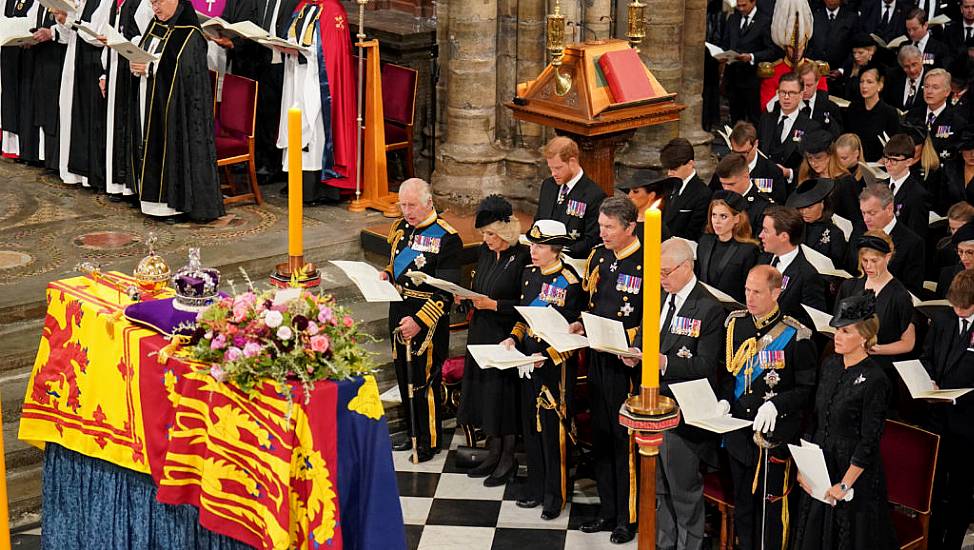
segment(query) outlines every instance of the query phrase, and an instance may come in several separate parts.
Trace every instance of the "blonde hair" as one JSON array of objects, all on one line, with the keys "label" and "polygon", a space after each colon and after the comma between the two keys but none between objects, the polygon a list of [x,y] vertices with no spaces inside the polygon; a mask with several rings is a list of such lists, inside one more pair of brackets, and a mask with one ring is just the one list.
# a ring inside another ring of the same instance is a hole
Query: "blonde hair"
[{"label": "blonde hair", "polygon": [[[864,153],[860,139],[857,134],[849,133],[845,133],[838,137],[833,144],[833,150],[837,149],[840,147],[857,150],[860,162],[864,162]],[[862,178],[862,167],[857,165],[854,172],[852,172],[853,177],[858,180]]]},{"label": "blonde hair", "polygon": [[511,216],[510,221],[505,222],[500,220],[492,222],[484,227],[478,229],[482,233],[490,231],[495,233],[510,245],[515,245],[519,240],[521,232],[521,227],[520,220],[515,216]]},{"label": "blonde hair", "polygon": [[878,338],[878,334],[880,323],[878,318],[875,314],[867,318],[858,322],[854,325],[859,335],[865,339],[864,348],[868,350],[877,344]]}]

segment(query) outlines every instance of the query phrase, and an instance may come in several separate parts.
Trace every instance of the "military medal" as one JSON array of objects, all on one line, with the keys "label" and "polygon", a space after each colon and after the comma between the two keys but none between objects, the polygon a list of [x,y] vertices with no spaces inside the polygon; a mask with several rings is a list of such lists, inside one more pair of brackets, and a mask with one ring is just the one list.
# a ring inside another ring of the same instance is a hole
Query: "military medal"
[{"label": "military medal", "polygon": [[826,228],[823,232],[823,233],[820,238],[819,242],[822,244],[828,244],[830,241],[830,229]]},{"label": "military medal", "polygon": [[776,370],[769,370],[765,375],[765,381],[767,385],[771,388],[775,387],[780,381],[780,376]]},{"label": "military medal", "polygon": [[760,192],[767,193],[771,193],[773,188],[773,180],[770,178],[752,178],[751,180],[753,184],[757,187]]},{"label": "military medal", "polygon": [[579,236],[579,234],[577,230],[573,228],[569,234],[569,236],[573,239],[577,239]]},{"label": "military medal", "polygon": [[609,268],[610,272],[615,272],[618,267],[618,261],[616,260],[612,264],[611,263]]},{"label": "military medal", "polygon": [[765,350],[758,352],[758,360],[764,370],[777,369],[784,368],[785,364],[784,350],[775,350],[771,351]]},{"label": "military medal", "polygon": [[701,322],[702,321],[679,316],[675,316],[670,329],[673,334],[680,336],[685,336],[695,338],[699,336],[701,328]]},{"label": "military medal", "polygon": [[632,294],[638,294],[641,287],[641,278],[620,273],[617,278],[616,291]]},{"label": "military medal", "polygon": [[768,401],[777,396],[777,393],[773,391],[770,391],[766,392],[763,398],[764,401]]},{"label": "military medal", "polygon": [[804,132],[804,131],[800,129],[796,129],[795,128],[794,133],[792,140],[795,142],[801,142]]},{"label": "military medal", "polygon": [[686,346],[682,346],[678,351],[676,355],[679,357],[687,359],[694,357],[692,353]]},{"label": "military medal", "polygon": [[439,252],[440,242],[440,238],[436,237],[429,237],[421,235],[418,235],[414,237],[411,247],[415,250],[423,252],[429,252],[435,254]]},{"label": "military medal", "polygon": [[624,317],[628,317],[635,309],[629,302],[624,302],[623,306],[620,308],[620,312]]},{"label": "military medal", "polygon": [[548,283],[543,283],[539,295],[539,299],[547,303],[559,306],[564,306],[568,290]]},{"label": "military medal", "polygon": [[567,200],[566,213],[571,216],[582,218],[584,216],[586,209],[586,204],[583,202],[572,200]]},{"label": "military medal", "polygon": [[423,268],[425,265],[427,261],[425,256],[421,252],[414,260],[414,264],[419,268]]},{"label": "military medal", "polygon": [[782,279],[781,290],[785,290],[787,287],[789,281],[789,277],[787,276],[782,276]]}]

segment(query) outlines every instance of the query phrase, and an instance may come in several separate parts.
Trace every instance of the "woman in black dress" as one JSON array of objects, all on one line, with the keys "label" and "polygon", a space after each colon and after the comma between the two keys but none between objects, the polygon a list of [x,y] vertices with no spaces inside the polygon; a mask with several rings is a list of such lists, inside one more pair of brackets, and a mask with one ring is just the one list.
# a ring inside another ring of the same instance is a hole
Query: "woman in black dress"
[{"label": "woman in black dress", "polygon": [[878,138],[885,132],[890,137],[900,132],[899,116],[895,108],[884,102],[880,97],[884,82],[880,69],[874,66],[867,69],[861,73],[859,85],[860,96],[852,100],[845,119],[849,124],[850,129],[860,138],[863,149],[865,162],[876,162],[883,156],[883,145]]},{"label": "woman in black dress", "polygon": [[830,203],[834,194],[835,182],[830,179],[809,179],[800,184],[787,200],[786,206],[798,209],[805,223],[804,244],[830,258],[835,266],[841,267],[847,255],[847,244],[844,233],[832,222]]},{"label": "woman in black dress", "polygon": [[942,184],[935,196],[935,209],[942,214],[955,204],[962,201],[974,205],[974,124],[964,129],[960,134],[960,138],[957,147],[961,153],[946,163],[942,170],[943,174]]},{"label": "woman in black dress", "polygon": [[853,296],[861,296],[867,291],[872,291],[876,297],[876,311],[882,322],[878,333],[876,345],[872,346],[869,351],[875,362],[883,367],[892,380],[897,376],[893,371],[892,363],[903,359],[914,350],[916,338],[914,319],[915,312],[910,291],[888,271],[888,265],[895,252],[892,240],[884,231],[867,231],[855,244],[858,254],[861,277],[845,281],[839,289],[838,300]]},{"label": "woman in black dress", "polygon": [[[494,344],[507,337],[518,318],[514,308],[519,302],[520,290],[519,285],[524,267],[531,261],[528,247],[518,243],[520,224],[509,202],[498,195],[490,195],[481,202],[476,213],[475,226],[484,235],[472,281],[472,290],[488,297],[470,300],[474,309],[468,331],[467,344]],[[489,487],[503,485],[516,469],[514,448],[519,420],[517,406],[518,382],[516,374],[510,370],[481,369],[468,352],[466,356],[460,403],[458,409],[458,423],[464,426],[481,428],[487,436],[488,453],[483,462],[470,470],[467,475],[474,478],[485,477],[484,485]]]},{"label": "woman in black dress", "polygon": [[857,183],[836,152],[836,146],[832,144],[832,136],[828,131],[818,130],[809,133],[803,141],[804,159],[799,169],[797,182],[802,182],[815,178],[823,178],[833,181],[833,187],[829,195],[829,203],[831,208],[828,214],[830,219],[832,212],[853,223],[861,223],[861,216],[858,197],[860,190]]},{"label": "woman in black dress", "polygon": [[714,193],[708,211],[708,222],[697,248],[697,260],[694,265],[696,275],[701,282],[708,284],[729,295],[739,302],[744,302],[744,285],[748,272],[756,264],[760,251],[753,237],[746,209],[746,200],[738,193],[726,190],[721,190]]},{"label": "woman in black dress", "polygon": [[835,336],[835,353],[822,366],[814,406],[814,435],[810,440],[821,447],[833,485],[823,494],[813,494],[809,482],[799,471],[798,480],[804,490],[793,549],[798,550],[852,550],[867,549],[882,550],[898,548],[887,502],[886,483],[880,450],[880,440],[885,421],[887,399],[891,384],[878,364],[867,353],[875,343],[880,324],[876,314],[876,298],[871,292],[842,300],[830,325],[837,328]]}]

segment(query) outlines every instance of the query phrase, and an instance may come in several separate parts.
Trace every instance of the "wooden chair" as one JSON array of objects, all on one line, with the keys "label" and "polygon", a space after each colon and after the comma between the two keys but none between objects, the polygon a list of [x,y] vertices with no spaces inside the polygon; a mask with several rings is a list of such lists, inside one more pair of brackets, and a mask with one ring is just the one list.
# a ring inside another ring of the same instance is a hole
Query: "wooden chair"
[{"label": "wooden chair", "polygon": [[405,150],[406,178],[414,177],[414,162],[413,141],[415,110],[418,82],[418,72],[414,69],[392,64],[384,64],[381,69],[382,101],[384,120],[384,127],[386,144],[385,149],[387,154],[394,151]]},{"label": "wooden chair", "polygon": [[223,187],[231,193],[235,192],[230,172],[229,166],[242,163],[248,163],[250,192],[238,194],[224,194],[224,204],[231,204],[250,201],[255,201],[257,205],[262,205],[263,200],[256,176],[254,149],[254,141],[258,83],[254,80],[231,74],[226,74],[223,81],[222,100],[218,106],[215,137],[217,156],[217,166],[223,169],[226,182]]},{"label": "wooden chair", "polygon": [[882,457],[887,481],[888,501],[895,505],[892,511],[892,518],[901,550],[926,550],[928,543],[929,525],[933,487],[939,446],[939,435],[900,422],[887,420],[880,444]]},{"label": "wooden chair", "polygon": [[716,506],[721,517],[719,546],[720,550],[732,550],[734,546],[734,516],[733,493],[732,485],[725,472],[719,470],[711,472],[704,473],[704,499]]}]

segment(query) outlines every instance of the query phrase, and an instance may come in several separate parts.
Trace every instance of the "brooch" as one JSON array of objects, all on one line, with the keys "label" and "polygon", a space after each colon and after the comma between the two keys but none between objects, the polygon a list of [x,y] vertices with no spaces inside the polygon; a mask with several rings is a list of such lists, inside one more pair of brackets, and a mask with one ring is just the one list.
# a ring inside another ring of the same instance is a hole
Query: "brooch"
[{"label": "brooch", "polygon": [[767,392],[766,392],[763,398],[764,401],[768,401],[778,395],[773,391],[769,391]]},{"label": "brooch", "polygon": [[421,253],[415,258],[414,263],[418,268],[422,269],[426,264],[427,260],[424,254]]},{"label": "brooch", "polygon": [[825,229],[820,238],[820,243],[823,244],[828,244],[830,241],[830,229]]},{"label": "brooch", "polygon": [[765,381],[768,386],[772,388],[776,386],[780,381],[780,377],[779,373],[775,370],[771,370],[765,374]]},{"label": "brooch", "polygon": [[612,264],[611,263],[609,268],[610,272],[615,272],[618,267],[618,263],[617,260],[612,263]]},{"label": "brooch", "polygon": [[692,353],[686,346],[682,346],[678,351],[676,355],[679,357],[687,359],[694,357]]},{"label": "brooch", "polygon": [[866,378],[861,374],[860,373],[859,377],[854,380],[853,385],[858,385],[866,381]]}]

